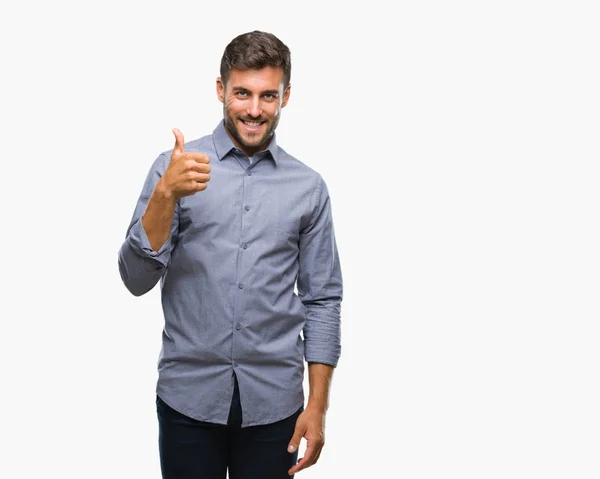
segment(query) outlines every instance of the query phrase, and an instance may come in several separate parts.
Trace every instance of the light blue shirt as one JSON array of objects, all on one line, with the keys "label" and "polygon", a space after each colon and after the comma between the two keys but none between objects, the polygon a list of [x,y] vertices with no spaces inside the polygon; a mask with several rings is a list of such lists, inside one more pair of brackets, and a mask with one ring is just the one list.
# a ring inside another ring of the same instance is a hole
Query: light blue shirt
[{"label": "light blue shirt", "polygon": [[283,150],[277,143],[274,135],[267,149],[254,155],[251,165],[243,152],[234,146],[221,121],[212,134],[184,144],[185,151],[203,153],[210,157],[211,177],[205,190],[180,199],[177,204],[169,238],[157,252],[153,250],[142,226],[141,218],[157,182],[168,166],[172,150],[160,154],[150,168],[118,256],[121,278],[131,294],[139,296],[151,290],[160,279],[162,304],[165,322],[158,365],[157,394],[172,408],[194,419],[226,425],[234,389],[234,373],[238,379],[243,417],[242,427],[273,423],[290,416],[304,404],[304,361],[337,365],[341,352],[341,326],[342,276],[334,232],[330,197],[326,184],[321,175]]}]

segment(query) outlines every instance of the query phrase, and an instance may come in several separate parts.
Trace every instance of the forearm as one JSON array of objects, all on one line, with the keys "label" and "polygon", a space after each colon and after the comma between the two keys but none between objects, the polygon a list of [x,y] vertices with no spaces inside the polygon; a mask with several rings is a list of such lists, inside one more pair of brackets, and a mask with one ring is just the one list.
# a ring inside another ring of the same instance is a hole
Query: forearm
[{"label": "forearm", "polygon": [[[170,254],[176,242],[176,237],[178,233],[178,204],[163,192],[159,179],[160,175],[156,172],[160,165],[155,164],[148,176],[137,204],[123,244],[120,249],[118,257],[119,269],[122,280],[129,291],[136,296],[140,296],[151,290],[157,283],[163,275],[170,261]],[[165,222],[167,230],[165,234]]]},{"label": "forearm", "polygon": [[326,412],[329,406],[329,396],[330,386],[333,374],[334,367],[330,365],[321,363],[310,362],[308,363],[309,375],[309,396],[307,406],[307,408],[315,408],[321,411]]},{"label": "forearm", "polygon": [[154,251],[158,251],[166,241],[170,235],[177,201],[175,197],[163,186],[161,181],[159,181],[149,201],[142,219],[142,225],[151,246]]}]

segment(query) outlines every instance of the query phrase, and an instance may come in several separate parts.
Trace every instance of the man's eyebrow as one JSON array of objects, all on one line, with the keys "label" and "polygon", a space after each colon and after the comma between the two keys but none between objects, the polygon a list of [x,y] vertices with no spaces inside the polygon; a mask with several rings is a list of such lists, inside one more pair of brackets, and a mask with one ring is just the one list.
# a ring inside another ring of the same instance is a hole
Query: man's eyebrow
[{"label": "man's eyebrow", "polygon": [[[260,93],[263,94],[267,94],[278,95],[279,93],[279,91],[275,89],[270,89],[272,90],[266,90]],[[232,87],[233,92],[234,91],[238,91],[249,92],[251,91],[241,86],[236,86]]]}]

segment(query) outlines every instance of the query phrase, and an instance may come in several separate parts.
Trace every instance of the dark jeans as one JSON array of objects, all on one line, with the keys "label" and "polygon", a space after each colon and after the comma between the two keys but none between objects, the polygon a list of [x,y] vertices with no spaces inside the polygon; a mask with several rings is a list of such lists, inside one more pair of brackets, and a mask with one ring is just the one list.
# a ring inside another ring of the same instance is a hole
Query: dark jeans
[{"label": "dark jeans", "polygon": [[159,429],[159,449],[162,474],[163,479],[224,479],[229,468],[229,479],[289,479],[295,477],[288,475],[287,471],[297,462],[299,452],[290,453],[286,450],[293,435],[296,420],[304,408],[302,407],[290,417],[271,424],[241,428],[242,415],[237,378],[236,378],[233,398],[227,426],[192,419],[172,409],[157,396],[156,401]]}]

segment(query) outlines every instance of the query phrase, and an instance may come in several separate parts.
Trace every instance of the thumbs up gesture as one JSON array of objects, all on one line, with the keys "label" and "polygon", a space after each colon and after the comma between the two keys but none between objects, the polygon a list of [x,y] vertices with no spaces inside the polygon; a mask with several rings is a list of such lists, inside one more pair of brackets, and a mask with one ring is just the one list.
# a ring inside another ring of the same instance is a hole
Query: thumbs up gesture
[{"label": "thumbs up gesture", "polygon": [[210,179],[210,161],[208,156],[201,153],[184,151],[184,136],[176,127],[173,131],[176,140],[169,164],[161,180],[163,187],[172,194],[174,198],[178,199],[182,197],[192,195],[207,188],[207,183]]}]

